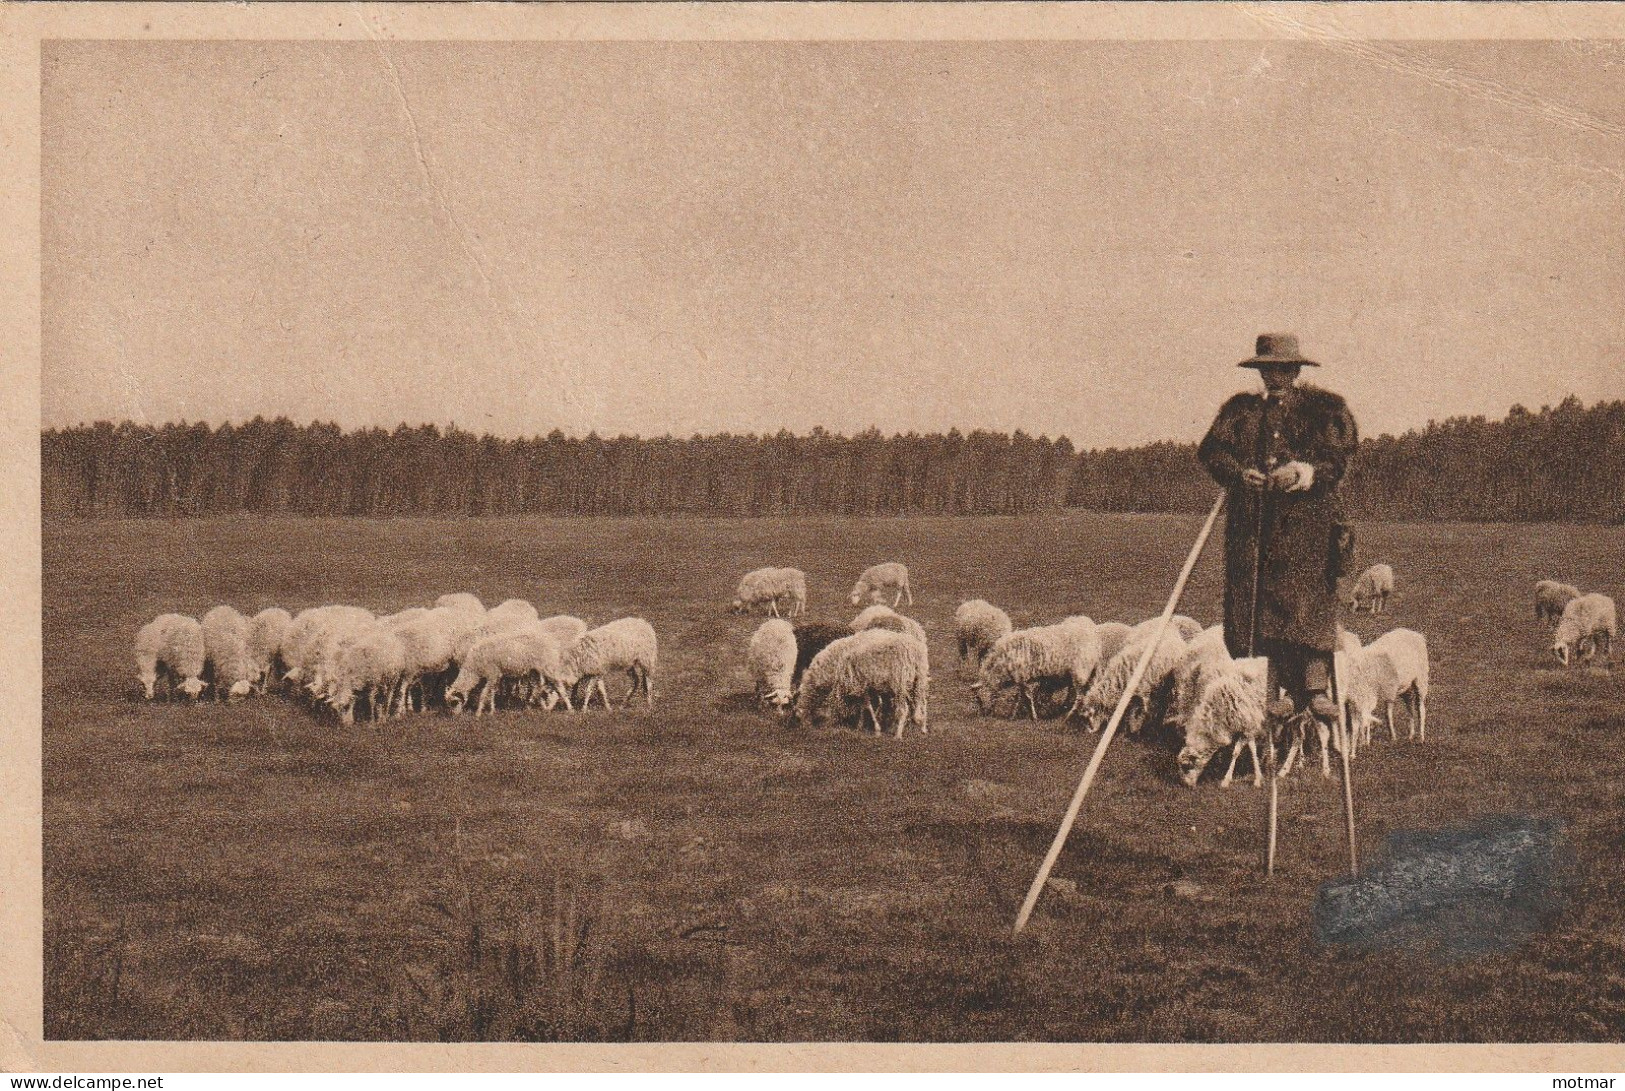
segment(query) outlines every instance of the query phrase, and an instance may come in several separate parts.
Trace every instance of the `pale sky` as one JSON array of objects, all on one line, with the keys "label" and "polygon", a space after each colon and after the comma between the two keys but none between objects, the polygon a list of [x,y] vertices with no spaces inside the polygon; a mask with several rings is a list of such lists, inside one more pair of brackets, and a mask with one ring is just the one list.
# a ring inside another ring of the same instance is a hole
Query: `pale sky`
[{"label": "pale sky", "polygon": [[1096,446],[1199,437],[1223,397],[1255,381],[1236,367],[1260,331],[1292,330],[1324,368],[1307,376],[1346,395],[1369,436],[1447,416],[1625,395],[1625,50],[1606,43],[45,43],[43,50],[43,423],[246,419],[258,413],[355,425],[439,422],[502,435],[745,431],[1022,429]]}]

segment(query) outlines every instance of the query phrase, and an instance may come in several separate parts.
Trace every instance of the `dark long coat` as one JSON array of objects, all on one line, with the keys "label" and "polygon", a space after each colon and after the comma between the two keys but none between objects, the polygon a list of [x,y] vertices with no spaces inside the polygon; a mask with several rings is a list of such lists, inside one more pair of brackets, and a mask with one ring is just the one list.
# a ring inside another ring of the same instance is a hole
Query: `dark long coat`
[{"label": "dark long coat", "polygon": [[[1341,396],[1312,386],[1297,385],[1271,405],[1262,394],[1241,393],[1226,401],[1198,450],[1198,458],[1228,494],[1225,542],[1225,642],[1234,656],[1247,654],[1257,537],[1263,505],[1263,541],[1257,637],[1262,641],[1289,642],[1328,652],[1334,648],[1338,613],[1333,535],[1344,518],[1336,490],[1358,442],[1357,425]],[[1309,463],[1314,469],[1313,485],[1307,491],[1251,490],[1241,483],[1241,471],[1294,461]]]}]

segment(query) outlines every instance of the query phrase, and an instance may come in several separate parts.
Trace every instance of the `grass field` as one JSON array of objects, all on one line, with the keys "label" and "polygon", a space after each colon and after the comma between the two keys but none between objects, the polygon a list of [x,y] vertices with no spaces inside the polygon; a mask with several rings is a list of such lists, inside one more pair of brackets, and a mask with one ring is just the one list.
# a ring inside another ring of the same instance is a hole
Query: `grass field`
[{"label": "grass field", "polygon": [[[1355,763],[1364,853],[1378,859],[1387,834],[1509,814],[1561,819],[1580,866],[1573,894],[1549,931],[1471,958],[1426,939],[1374,951],[1318,946],[1309,915],[1317,886],[1344,870],[1339,793],[1314,772],[1284,787],[1281,869],[1267,885],[1257,873],[1261,792],[1178,785],[1171,748],[1130,737],[1116,743],[1031,926],[1015,939],[1010,925],[1095,739],[1049,724],[979,718],[954,662],[951,611],[975,595],[1003,604],[1019,626],[1075,613],[1134,621],[1158,611],[1199,523],[1192,518],[1071,515],[1023,519],[556,521],[215,520],[47,523],[44,532],[44,731],[45,1025],[47,1038],[687,1040],[1512,1041],[1620,1040],[1625,1028],[1625,671],[1559,670],[1532,615],[1532,583],[1551,575],[1625,599],[1625,528],[1411,524],[1362,526],[1362,561],[1391,561],[1401,590],[1388,615],[1352,622],[1364,638],[1402,624],[1429,636],[1435,677],[1426,745],[1378,743]],[[648,617],[663,641],[654,711],[421,716],[347,729],[278,697],[223,708],[137,701],[130,639],[157,612],[348,602],[389,610],[469,589],[491,603],[513,595],[599,623],[627,613]],[[810,616],[848,620],[845,590],[868,562],[905,560],[933,644],[932,734],[899,742],[842,731],[795,733],[750,705],[742,646],[757,622],[725,611],[738,575],[770,562],[808,571]],[[1218,541],[1195,573],[1185,610],[1218,619]]]}]

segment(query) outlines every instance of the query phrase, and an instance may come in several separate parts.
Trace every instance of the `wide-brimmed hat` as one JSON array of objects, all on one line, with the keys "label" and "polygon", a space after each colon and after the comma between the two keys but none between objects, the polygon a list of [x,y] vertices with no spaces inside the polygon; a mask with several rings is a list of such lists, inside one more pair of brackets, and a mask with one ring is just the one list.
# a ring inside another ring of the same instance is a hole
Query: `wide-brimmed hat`
[{"label": "wide-brimmed hat", "polygon": [[1267,333],[1257,336],[1254,356],[1236,365],[1242,367],[1260,368],[1273,365],[1320,367],[1318,363],[1301,355],[1296,335],[1288,333]]}]

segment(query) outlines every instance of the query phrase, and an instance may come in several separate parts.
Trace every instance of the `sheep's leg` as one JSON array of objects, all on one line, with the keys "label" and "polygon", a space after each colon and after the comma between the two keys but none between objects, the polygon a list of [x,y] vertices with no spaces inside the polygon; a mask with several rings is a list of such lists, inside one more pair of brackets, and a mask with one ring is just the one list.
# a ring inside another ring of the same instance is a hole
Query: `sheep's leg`
[{"label": "sheep's leg", "polygon": [[1234,773],[1240,754],[1243,740],[1238,738],[1232,743],[1230,760],[1226,772],[1220,782],[1220,788],[1227,788],[1231,785]]},{"label": "sheep's leg", "polygon": [[1331,732],[1328,726],[1317,721],[1316,722],[1320,752],[1321,766],[1323,779],[1330,779],[1331,775],[1329,756],[1329,748]]},{"label": "sheep's leg", "polygon": [[1277,775],[1278,779],[1288,776],[1302,750],[1302,739],[1295,733],[1285,759]]},{"label": "sheep's leg", "polygon": [[557,699],[562,701],[567,711],[573,711],[572,704],[567,688],[560,685],[555,684],[554,691]]},{"label": "sheep's leg", "polygon": [[1250,736],[1245,740],[1253,765],[1253,786],[1257,788],[1263,785],[1262,767],[1257,747],[1257,740]]},{"label": "sheep's leg", "polygon": [[1035,723],[1037,719],[1036,706],[1036,702],[1034,692],[1034,686],[1030,683],[1025,683],[1023,688],[1030,710],[1030,717]]},{"label": "sheep's leg", "polygon": [[612,706],[608,699],[607,692],[607,685],[603,677],[599,676],[595,681],[600,697],[601,702],[606,711],[611,710]]},{"label": "sheep's leg", "polygon": [[901,590],[899,589],[894,596],[893,608],[895,609],[901,601],[903,596]]},{"label": "sheep's leg", "polygon": [[1416,721],[1418,732],[1418,743],[1425,742],[1426,706],[1426,697],[1418,687],[1417,692]]},{"label": "sheep's leg", "polygon": [[900,740],[904,737],[905,725],[910,709],[907,701],[899,699],[894,702],[896,711],[895,738]]},{"label": "sheep's leg", "polygon": [[908,604],[912,606],[913,602],[911,587],[906,581],[903,586],[903,590],[906,596]]},{"label": "sheep's leg", "polygon": [[780,617],[777,608],[777,599],[775,598],[770,601],[770,614],[774,617]]},{"label": "sheep's leg", "polygon": [[1395,725],[1394,710],[1394,702],[1390,700],[1385,703],[1386,710],[1385,714],[1390,735],[1390,742],[1397,742],[1397,733]]}]

